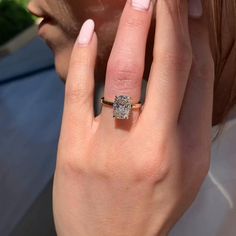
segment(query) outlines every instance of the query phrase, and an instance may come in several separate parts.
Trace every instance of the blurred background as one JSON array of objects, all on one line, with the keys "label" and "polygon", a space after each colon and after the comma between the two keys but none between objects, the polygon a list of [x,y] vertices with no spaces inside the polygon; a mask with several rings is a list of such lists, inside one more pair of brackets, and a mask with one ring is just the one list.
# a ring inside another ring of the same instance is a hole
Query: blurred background
[{"label": "blurred background", "polygon": [[34,24],[35,20],[27,11],[26,9],[28,2],[28,0],[0,0],[0,29],[2,29],[1,34],[0,41],[0,45],[2,45],[14,37],[21,32]]},{"label": "blurred background", "polygon": [[55,72],[53,55],[46,45],[37,35],[37,20],[27,12],[26,7],[28,0],[0,0],[0,141],[0,236],[56,236],[53,223],[51,197],[53,176],[55,166],[57,151],[57,146],[60,130],[64,96],[64,85],[58,77]]}]

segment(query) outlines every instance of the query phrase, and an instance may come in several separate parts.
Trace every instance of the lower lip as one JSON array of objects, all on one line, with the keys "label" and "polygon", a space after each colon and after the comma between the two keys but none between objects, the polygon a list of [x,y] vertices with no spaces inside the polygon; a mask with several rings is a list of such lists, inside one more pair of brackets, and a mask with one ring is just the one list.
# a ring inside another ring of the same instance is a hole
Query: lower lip
[{"label": "lower lip", "polygon": [[46,19],[46,18],[42,20],[38,27],[38,33],[40,36],[44,34],[43,32],[45,31],[45,28],[51,24],[51,20],[50,19]]}]

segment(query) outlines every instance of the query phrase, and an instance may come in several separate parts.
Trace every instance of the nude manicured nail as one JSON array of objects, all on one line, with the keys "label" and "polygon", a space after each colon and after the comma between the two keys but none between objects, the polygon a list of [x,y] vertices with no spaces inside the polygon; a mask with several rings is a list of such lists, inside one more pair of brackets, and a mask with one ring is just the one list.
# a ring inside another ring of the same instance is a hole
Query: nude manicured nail
[{"label": "nude manicured nail", "polygon": [[203,9],[201,0],[189,0],[189,15],[192,17],[197,18],[201,17],[203,13]]},{"label": "nude manicured nail", "polygon": [[132,0],[132,7],[136,9],[136,10],[140,10],[143,11],[148,10],[150,6],[151,0]]},{"label": "nude manicured nail", "polygon": [[94,32],[95,26],[95,24],[93,20],[90,19],[86,21],[85,22],[82,27],[79,34],[78,39],[78,43],[82,45],[88,45],[92,38]]}]

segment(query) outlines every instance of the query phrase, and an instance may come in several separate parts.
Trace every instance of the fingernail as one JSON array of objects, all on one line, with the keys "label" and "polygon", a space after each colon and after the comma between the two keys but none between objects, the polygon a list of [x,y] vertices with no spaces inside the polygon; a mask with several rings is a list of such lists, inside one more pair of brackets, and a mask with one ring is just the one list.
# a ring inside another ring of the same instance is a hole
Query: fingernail
[{"label": "fingernail", "polygon": [[149,9],[151,1],[152,0],[132,0],[132,7],[137,10],[145,11]]},{"label": "fingernail", "polygon": [[198,18],[202,16],[203,12],[203,9],[201,0],[189,0],[189,15],[194,18]]},{"label": "fingernail", "polygon": [[78,38],[78,43],[82,45],[88,45],[90,42],[92,38],[94,31],[95,28],[95,24],[93,20],[89,19],[90,20],[85,21],[80,31]]}]

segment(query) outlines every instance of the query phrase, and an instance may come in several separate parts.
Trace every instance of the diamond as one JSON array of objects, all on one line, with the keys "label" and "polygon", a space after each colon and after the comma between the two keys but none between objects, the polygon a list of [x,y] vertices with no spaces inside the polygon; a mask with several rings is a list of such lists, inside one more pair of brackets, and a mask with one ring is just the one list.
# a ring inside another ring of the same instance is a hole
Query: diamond
[{"label": "diamond", "polygon": [[126,119],[130,119],[129,118],[132,108],[131,97],[127,96],[126,96],[120,95],[122,96],[116,96],[113,105],[113,117],[116,117],[114,118],[122,120]]}]

